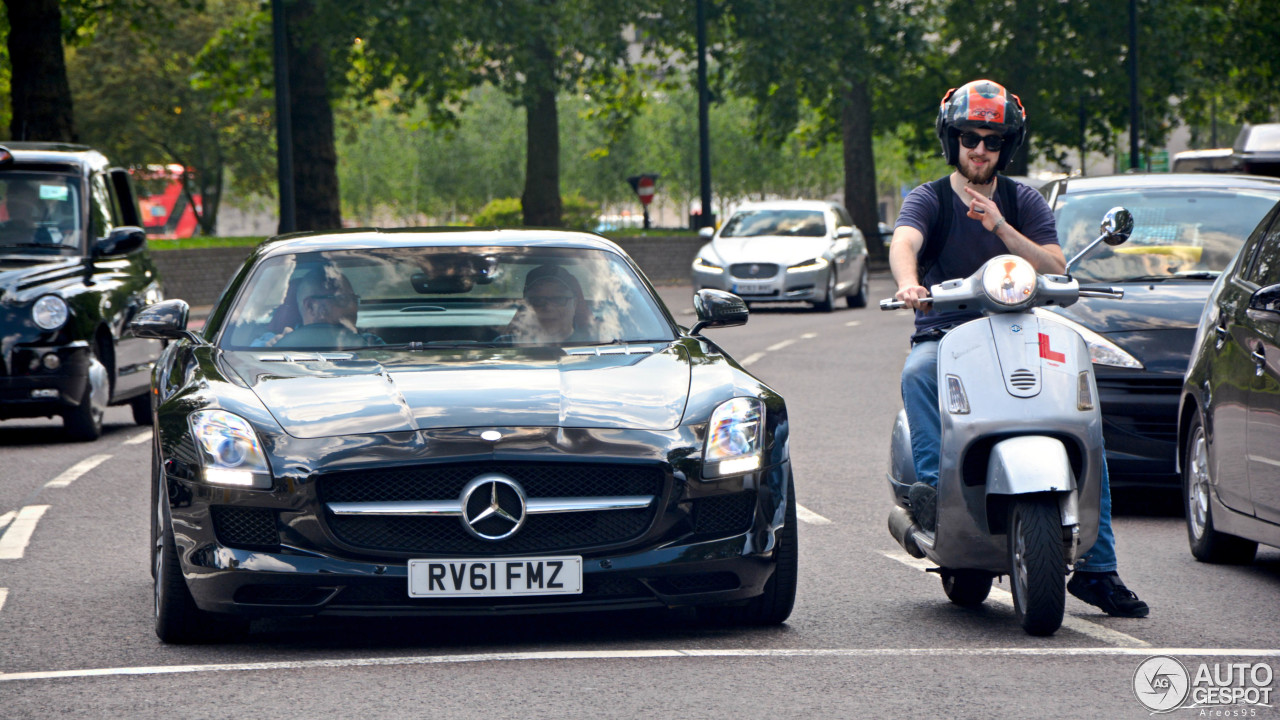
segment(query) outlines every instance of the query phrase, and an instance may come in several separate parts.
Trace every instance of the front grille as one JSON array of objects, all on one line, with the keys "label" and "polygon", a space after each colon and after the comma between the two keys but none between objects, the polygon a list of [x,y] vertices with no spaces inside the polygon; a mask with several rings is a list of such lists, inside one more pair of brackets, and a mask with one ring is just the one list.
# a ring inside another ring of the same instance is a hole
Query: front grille
[{"label": "front grille", "polygon": [[734,534],[746,531],[751,526],[756,505],[754,490],[693,500],[693,518],[695,534]]},{"label": "front grille", "polygon": [[[499,541],[484,541],[467,534],[460,517],[355,516],[326,513],[325,520],[335,536],[347,545],[371,550],[403,553],[485,555],[579,550],[622,543],[638,538],[651,526],[660,503],[655,501],[649,507],[631,510],[616,510],[528,515],[525,525],[512,537]],[[425,465],[327,474],[318,479],[318,492],[322,502],[356,502],[450,500],[458,498],[466,484],[481,473],[496,472],[512,478],[522,486],[528,498],[645,496],[663,497],[665,473],[657,466],[587,464],[521,463],[467,463],[463,464]]]},{"label": "front grille", "polygon": [[730,266],[730,271],[733,277],[747,279],[751,279],[772,278],[778,273],[779,265],[768,263],[739,263]]},{"label": "front grille", "polygon": [[1019,369],[1011,373],[1009,377],[1010,384],[1015,388],[1021,390],[1029,390],[1035,387],[1036,383],[1036,375],[1027,369]]},{"label": "front grille", "polygon": [[325,474],[318,479],[317,489],[321,502],[371,502],[457,499],[468,482],[482,473],[495,472],[511,477],[521,485],[527,497],[602,497],[636,495],[662,496],[664,473],[654,466],[624,465],[528,463],[466,463],[441,465],[422,465]]},{"label": "front grille", "polygon": [[279,542],[275,511],[264,508],[213,506],[211,512],[216,536],[220,544],[231,547],[270,547],[277,546]]}]

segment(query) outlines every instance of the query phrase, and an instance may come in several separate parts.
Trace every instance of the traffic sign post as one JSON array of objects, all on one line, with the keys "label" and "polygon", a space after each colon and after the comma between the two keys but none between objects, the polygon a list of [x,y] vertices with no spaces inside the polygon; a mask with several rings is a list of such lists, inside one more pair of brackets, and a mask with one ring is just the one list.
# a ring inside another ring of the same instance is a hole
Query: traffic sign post
[{"label": "traffic sign post", "polygon": [[646,173],[626,178],[628,182],[636,193],[643,206],[643,229],[651,229],[649,210],[649,205],[652,201],[655,193],[655,184],[659,174]]}]

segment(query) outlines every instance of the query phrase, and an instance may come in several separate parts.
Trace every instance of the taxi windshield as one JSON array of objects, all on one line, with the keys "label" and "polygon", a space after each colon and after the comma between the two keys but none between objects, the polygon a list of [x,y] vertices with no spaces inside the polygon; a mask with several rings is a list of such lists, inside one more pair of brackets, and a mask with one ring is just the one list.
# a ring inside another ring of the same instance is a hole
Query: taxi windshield
[{"label": "taxi windshield", "polygon": [[728,220],[719,237],[797,236],[808,237],[824,237],[827,233],[824,212],[817,210],[744,210],[736,213]]},{"label": "taxi windshield", "polygon": [[0,252],[39,253],[60,253],[67,250],[79,250],[84,225],[80,210],[79,188],[76,177],[49,173],[7,171],[0,174]]},{"label": "taxi windshield", "polygon": [[299,253],[265,259],[254,271],[231,314],[220,344],[227,349],[266,349],[346,350],[386,346],[411,348],[522,345],[586,345],[674,340],[674,331],[661,306],[623,258],[614,253],[590,249],[450,246],[376,248]]},{"label": "taxi windshield", "polygon": [[1098,236],[1101,217],[1111,208],[1121,205],[1131,211],[1134,222],[1133,232],[1126,243],[1113,247],[1099,245],[1071,269],[1071,274],[1082,282],[1155,281],[1180,278],[1206,279],[1216,277],[1226,266],[1263,217],[1280,198],[1280,191],[1234,188],[1202,188],[1191,189],[1140,189],[1060,195],[1055,213],[1059,241],[1066,256],[1070,259]]}]

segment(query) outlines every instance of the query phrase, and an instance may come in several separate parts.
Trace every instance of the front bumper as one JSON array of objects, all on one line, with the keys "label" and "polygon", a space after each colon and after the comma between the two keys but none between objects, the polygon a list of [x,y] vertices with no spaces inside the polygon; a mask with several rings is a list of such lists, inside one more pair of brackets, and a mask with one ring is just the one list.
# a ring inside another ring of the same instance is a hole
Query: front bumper
[{"label": "front bumper", "polygon": [[1103,423],[1104,438],[1111,485],[1115,487],[1176,487],[1181,484],[1175,465],[1177,454],[1177,412],[1183,377],[1145,372],[1111,372],[1095,368]]},{"label": "front bumper", "polygon": [[[0,418],[44,417],[60,414],[78,405],[86,388],[91,355],[87,343],[76,342],[67,345],[18,347],[10,349],[4,355],[4,375],[0,377]],[[44,358],[50,355],[57,358],[58,366],[50,371],[44,364]]]},{"label": "front bumper", "polygon": [[799,301],[814,302],[824,300],[828,268],[791,273],[784,267],[779,267],[778,271],[770,276],[757,278],[736,277],[729,268],[718,274],[699,270],[695,267],[693,274],[693,286],[695,290],[707,288],[723,290],[734,293],[751,302],[792,302]]},{"label": "front bumper", "polygon": [[[413,558],[485,559],[570,554],[583,556],[583,594],[567,595],[473,598],[411,598],[408,593],[408,556],[402,552],[380,554],[354,550],[335,537],[310,501],[282,497],[274,492],[232,490],[168,476],[169,513],[183,573],[197,605],[203,610],[247,616],[315,615],[465,615],[610,610],[732,603],[759,595],[774,571],[775,532],[781,527],[791,472],[789,461],[754,473],[709,484],[671,482],[647,530],[634,540],[599,548],[584,547],[529,553],[496,551],[485,555],[419,552]],[[739,525],[717,521],[701,526],[700,503],[719,498],[739,498],[745,492],[752,498]],[[272,518],[259,526],[259,537],[247,537],[239,527],[227,530],[226,508]]]}]

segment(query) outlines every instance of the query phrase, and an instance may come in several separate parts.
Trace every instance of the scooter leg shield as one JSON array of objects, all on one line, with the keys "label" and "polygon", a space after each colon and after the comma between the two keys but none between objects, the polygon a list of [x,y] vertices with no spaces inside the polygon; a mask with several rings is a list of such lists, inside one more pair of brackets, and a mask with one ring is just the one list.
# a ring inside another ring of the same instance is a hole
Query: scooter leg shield
[{"label": "scooter leg shield", "polygon": [[896,505],[906,507],[909,488],[917,481],[911,447],[910,431],[905,410],[900,410],[895,420],[891,438],[890,458],[887,478]]},{"label": "scooter leg shield", "polygon": [[1014,495],[1043,492],[1070,492],[1077,488],[1065,446],[1058,439],[1045,436],[1021,436],[1003,440],[994,446],[989,458],[987,472],[987,495]]}]

